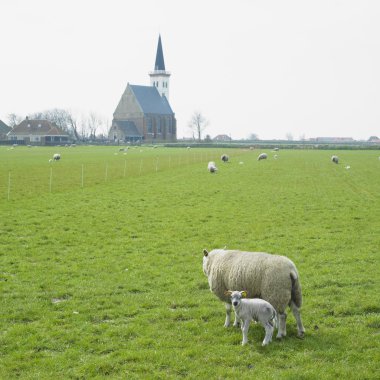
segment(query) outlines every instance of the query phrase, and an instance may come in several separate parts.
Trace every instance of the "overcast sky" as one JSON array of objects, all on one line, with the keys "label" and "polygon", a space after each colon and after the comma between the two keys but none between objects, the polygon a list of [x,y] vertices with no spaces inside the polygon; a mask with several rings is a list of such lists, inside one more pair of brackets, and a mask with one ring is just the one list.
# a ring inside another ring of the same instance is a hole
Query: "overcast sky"
[{"label": "overcast sky", "polygon": [[372,135],[380,136],[380,1],[374,0],[190,0],[0,0],[0,50],[0,119],[7,123],[10,112],[23,115],[54,108],[69,109],[78,114],[96,112],[111,123],[113,113],[127,84],[150,85],[149,72],[153,70],[158,39],[161,33],[166,70],[172,73],[170,80],[170,103],[177,119],[178,137],[190,136],[189,121],[194,111],[200,111],[209,122],[205,134],[227,134],[234,138],[248,138],[253,132],[263,139],[292,137],[340,136],[367,139]]}]

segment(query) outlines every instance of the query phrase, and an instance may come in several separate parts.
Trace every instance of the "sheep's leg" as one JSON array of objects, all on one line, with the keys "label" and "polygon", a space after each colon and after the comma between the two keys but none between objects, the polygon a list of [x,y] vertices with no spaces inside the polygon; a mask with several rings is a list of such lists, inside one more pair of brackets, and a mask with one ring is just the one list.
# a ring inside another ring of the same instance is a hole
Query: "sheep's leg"
[{"label": "sheep's leg", "polygon": [[250,321],[248,319],[243,321],[242,322],[241,327],[243,336],[242,345],[244,345],[248,343],[248,333]]},{"label": "sheep's leg", "polygon": [[273,325],[271,323],[267,322],[264,326],[265,330],[265,337],[262,343],[262,346],[266,346],[267,345],[272,341],[272,337],[274,329]]},{"label": "sheep's leg", "polygon": [[[231,308],[232,308],[231,304],[227,303],[225,303],[226,315],[226,317],[224,327],[229,327],[230,323]],[[235,317],[236,319],[236,316]]]},{"label": "sheep's leg", "polygon": [[237,313],[233,313],[235,314],[235,318],[233,326],[235,327],[239,327],[240,322],[236,314]]},{"label": "sheep's leg", "polygon": [[278,332],[276,337],[279,339],[286,336],[286,321],[287,315],[284,311],[284,313],[278,313]]},{"label": "sheep's leg", "polygon": [[296,320],[298,333],[298,337],[302,339],[304,338],[305,330],[305,329],[302,323],[300,312],[299,308],[295,305],[293,301],[292,301],[290,305],[290,307],[294,316]]}]

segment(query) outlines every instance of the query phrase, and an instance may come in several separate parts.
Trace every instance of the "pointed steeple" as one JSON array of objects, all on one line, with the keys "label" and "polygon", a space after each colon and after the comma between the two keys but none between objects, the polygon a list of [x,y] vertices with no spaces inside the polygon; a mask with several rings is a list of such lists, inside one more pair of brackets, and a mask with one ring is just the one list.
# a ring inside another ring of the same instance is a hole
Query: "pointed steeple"
[{"label": "pointed steeple", "polygon": [[169,86],[170,72],[166,71],[165,66],[161,39],[161,35],[159,35],[156,56],[154,71],[149,73],[151,85],[157,88],[157,90],[161,96],[165,96],[168,101],[169,97]]},{"label": "pointed steeple", "polygon": [[161,71],[165,71],[165,66],[163,54],[162,44],[161,40],[161,36],[159,35],[158,43],[157,48],[155,64],[154,69],[156,71],[160,70]]}]

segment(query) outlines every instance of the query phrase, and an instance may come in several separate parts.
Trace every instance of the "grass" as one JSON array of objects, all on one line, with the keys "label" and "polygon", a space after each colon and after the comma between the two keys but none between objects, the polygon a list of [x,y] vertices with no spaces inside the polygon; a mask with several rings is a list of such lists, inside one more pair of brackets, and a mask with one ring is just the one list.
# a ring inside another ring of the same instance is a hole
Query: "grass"
[{"label": "grass", "polygon": [[[228,151],[232,161],[227,164],[219,163],[221,150],[147,148],[132,149],[125,154],[114,147],[91,147],[61,148],[62,161],[54,163],[47,162],[56,150],[48,148],[0,147],[0,284],[1,296],[0,343],[0,379],[43,379],[59,378],[70,379],[176,379],[180,378],[201,379],[249,378],[270,379],[377,379],[379,374],[380,322],[379,272],[380,222],[380,162],[376,151],[341,151],[339,165],[332,164],[329,159],[333,151],[280,151],[276,161],[270,151],[268,161],[256,161],[257,151]],[[288,318],[288,337],[261,348],[264,330],[259,325],[252,325],[249,332],[249,345],[241,347],[241,330],[223,328],[224,307],[210,292],[201,268],[202,250],[223,247],[271,252],[287,255],[295,262],[300,272],[304,298],[302,313],[306,332],[305,340],[297,340],[295,321],[291,314]],[[207,172],[207,162],[210,158],[218,162],[219,172],[213,176]],[[81,181],[82,164],[85,172],[83,187]],[[9,174],[11,172],[10,195],[8,200]],[[53,174],[51,189],[49,183],[51,170]]]}]

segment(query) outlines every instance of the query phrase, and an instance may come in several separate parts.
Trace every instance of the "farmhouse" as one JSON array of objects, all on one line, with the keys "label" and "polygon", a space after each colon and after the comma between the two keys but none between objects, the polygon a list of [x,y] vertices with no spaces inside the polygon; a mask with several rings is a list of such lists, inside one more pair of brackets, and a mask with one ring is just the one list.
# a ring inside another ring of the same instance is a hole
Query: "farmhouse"
[{"label": "farmhouse", "polygon": [[47,120],[39,120],[37,119],[33,120],[26,117],[21,123],[13,127],[7,134],[8,140],[20,144],[27,144],[50,145],[65,144],[70,141],[70,136],[55,124]]},{"label": "farmhouse", "polygon": [[157,141],[176,141],[176,122],[175,115],[169,103],[169,79],[171,74],[166,70],[164,60],[161,39],[159,35],[154,71],[150,72],[151,85],[149,86],[127,84],[127,86],[114,112],[113,117],[112,125],[109,132],[109,139],[115,142],[128,142],[145,141],[153,143]]},{"label": "farmhouse", "polygon": [[1,119],[0,121],[0,140],[5,140],[6,138],[7,133],[12,129],[6,125]]}]

